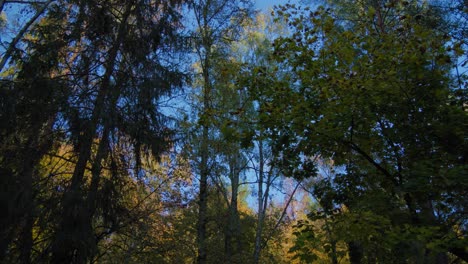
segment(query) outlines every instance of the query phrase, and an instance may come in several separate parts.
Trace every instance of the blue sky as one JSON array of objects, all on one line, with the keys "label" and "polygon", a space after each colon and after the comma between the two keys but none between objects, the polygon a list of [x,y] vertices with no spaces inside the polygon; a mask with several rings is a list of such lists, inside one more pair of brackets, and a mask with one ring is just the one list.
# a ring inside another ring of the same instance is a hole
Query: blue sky
[{"label": "blue sky", "polygon": [[[287,1],[289,0],[255,0],[254,3],[255,1],[256,8],[266,11],[273,7],[274,5],[285,4],[289,2]],[[297,0],[288,1],[292,3],[296,3],[299,1]]]}]

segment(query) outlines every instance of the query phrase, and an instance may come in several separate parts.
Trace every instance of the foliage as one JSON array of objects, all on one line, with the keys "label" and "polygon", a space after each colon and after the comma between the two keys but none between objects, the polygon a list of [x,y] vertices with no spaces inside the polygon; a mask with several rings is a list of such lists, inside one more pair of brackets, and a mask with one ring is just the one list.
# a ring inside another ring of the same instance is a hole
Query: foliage
[{"label": "foliage", "polygon": [[[405,225],[424,229],[431,239],[431,244],[426,237],[411,243],[423,248],[422,252],[398,253],[403,258],[418,255],[434,256],[439,252],[451,252],[465,260],[466,254],[458,250],[460,243],[465,244],[464,232],[455,236],[452,229],[465,230],[466,219],[461,215],[464,205],[465,187],[463,177],[466,166],[466,113],[459,103],[453,103],[456,83],[451,74],[451,61],[461,54],[452,49],[456,42],[432,25],[441,19],[430,6],[416,2],[398,1],[359,3],[348,9],[347,1],[337,1],[336,6],[303,11],[293,5],[282,6],[276,11],[279,18],[288,22],[292,30],[292,36],[279,38],[275,43],[275,58],[290,69],[290,85],[276,85],[262,91],[270,100],[275,109],[265,117],[275,143],[282,147],[284,165],[291,168],[291,160],[298,161],[304,156],[317,155],[332,158],[342,172],[335,175],[332,181],[320,183],[314,188],[314,193],[321,201],[327,215],[343,203],[352,213],[371,212],[387,236]],[[367,252],[358,258],[385,262],[386,253],[405,249],[375,241],[370,246],[357,232],[353,237]],[[365,220],[363,226],[373,226]],[[445,240],[447,232],[452,239]],[[451,185],[449,178],[458,185]],[[348,238],[346,242],[355,242]]]},{"label": "foliage", "polygon": [[[369,0],[333,0],[320,7],[288,4],[274,8],[271,16],[256,13],[250,0],[109,0],[48,0],[44,1],[0,1],[0,30],[2,34],[0,69],[0,263],[223,263],[443,263],[467,261],[467,128],[467,11],[465,1]],[[282,176],[290,177],[295,189],[282,184]]]}]

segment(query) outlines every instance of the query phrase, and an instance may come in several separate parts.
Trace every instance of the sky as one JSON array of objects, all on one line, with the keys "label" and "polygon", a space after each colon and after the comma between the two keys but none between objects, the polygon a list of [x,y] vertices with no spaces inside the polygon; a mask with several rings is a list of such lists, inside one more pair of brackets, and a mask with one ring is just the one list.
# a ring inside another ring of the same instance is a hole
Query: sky
[{"label": "sky", "polygon": [[275,5],[284,4],[288,3],[289,2],[294,3],[298,3],[298,0],[289,0],[291,1],[285,0],[254,0],[256,8],[260,9],[264,11],[267,11]]}]

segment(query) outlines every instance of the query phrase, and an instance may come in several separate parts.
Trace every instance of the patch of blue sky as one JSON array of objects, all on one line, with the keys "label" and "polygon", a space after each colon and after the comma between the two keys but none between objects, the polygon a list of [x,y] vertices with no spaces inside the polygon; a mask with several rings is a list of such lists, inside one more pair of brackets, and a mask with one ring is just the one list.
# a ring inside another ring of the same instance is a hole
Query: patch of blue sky
[{"label": "patch of blue sky", "polygon": [[289,3],[294,4],[298,4],[304,1],[298,0],[256,0],[255,3],[255,7],[260,10],[263,11],[268,11],[274,7],[272,6],[279,5],[283,5]]}]

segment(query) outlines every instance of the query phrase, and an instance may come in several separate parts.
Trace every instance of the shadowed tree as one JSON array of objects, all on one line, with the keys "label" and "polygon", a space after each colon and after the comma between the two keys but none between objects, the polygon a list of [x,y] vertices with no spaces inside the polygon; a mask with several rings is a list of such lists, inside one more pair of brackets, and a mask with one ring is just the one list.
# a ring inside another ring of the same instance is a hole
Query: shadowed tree
[{"label": "shadowed tree", "polygon": [[[24,263],[31,261],[32,235],[33,223],[39,223],[37,219],[48,219],[47,228],[36,231],[49,233],[34,256],[36,261],[48,261],[70,263],[82,263],[90,260],[97,251],[97,243],[106,233],[110,234],[119,229],[118,219],[126,214],[121,209],[121,194],[123,178],[138,175],[141,151],[152,151],[155,158],[169,147],[172,134],[167,121],[160,112],[157,104],[161,98],[170,94],[174,87],[181,86],[184,79],[171,60],[178,52],[177,38],[182,1],[130,1],[62,1],[37,3],[38,10],[9,45],[2,59],[2,68],[8,61],[13,67],[3,74],[9,78],[2,80],[2,123],[11,125],[2,130],[2,146],[1,166],[5,190],[2,194],[2,205],[6,206],[6,215],[2,220],[1,255],[7,253],[11,262],[19,259]],[[60,145],[74,148],[72,157],[61,157],[72,162],[74,168],[66,181],[48,190],[39,188],[51,186],[40,180],[59,180],[53,175],[45,177],[39,173],[44,170],[40,162],[45,155],[63,155],[55,147]],[[42,195],[56,197],[57,206],[45,203],[37,198]],[[132,142],[127,146],[134,152],[119,152],[123,142]],[[128,165],[137,169],[134,175],[128,173]],[[103,175],[110,173],[110,180],[103,181]],[[96,228],[97,223],[102,224],[105,232]],[[45,216],[35,214],[50,210]],[[17,148],[12,148],[12,143],[18,141]],[[8,198],[14,192],[17,199]]]}]

